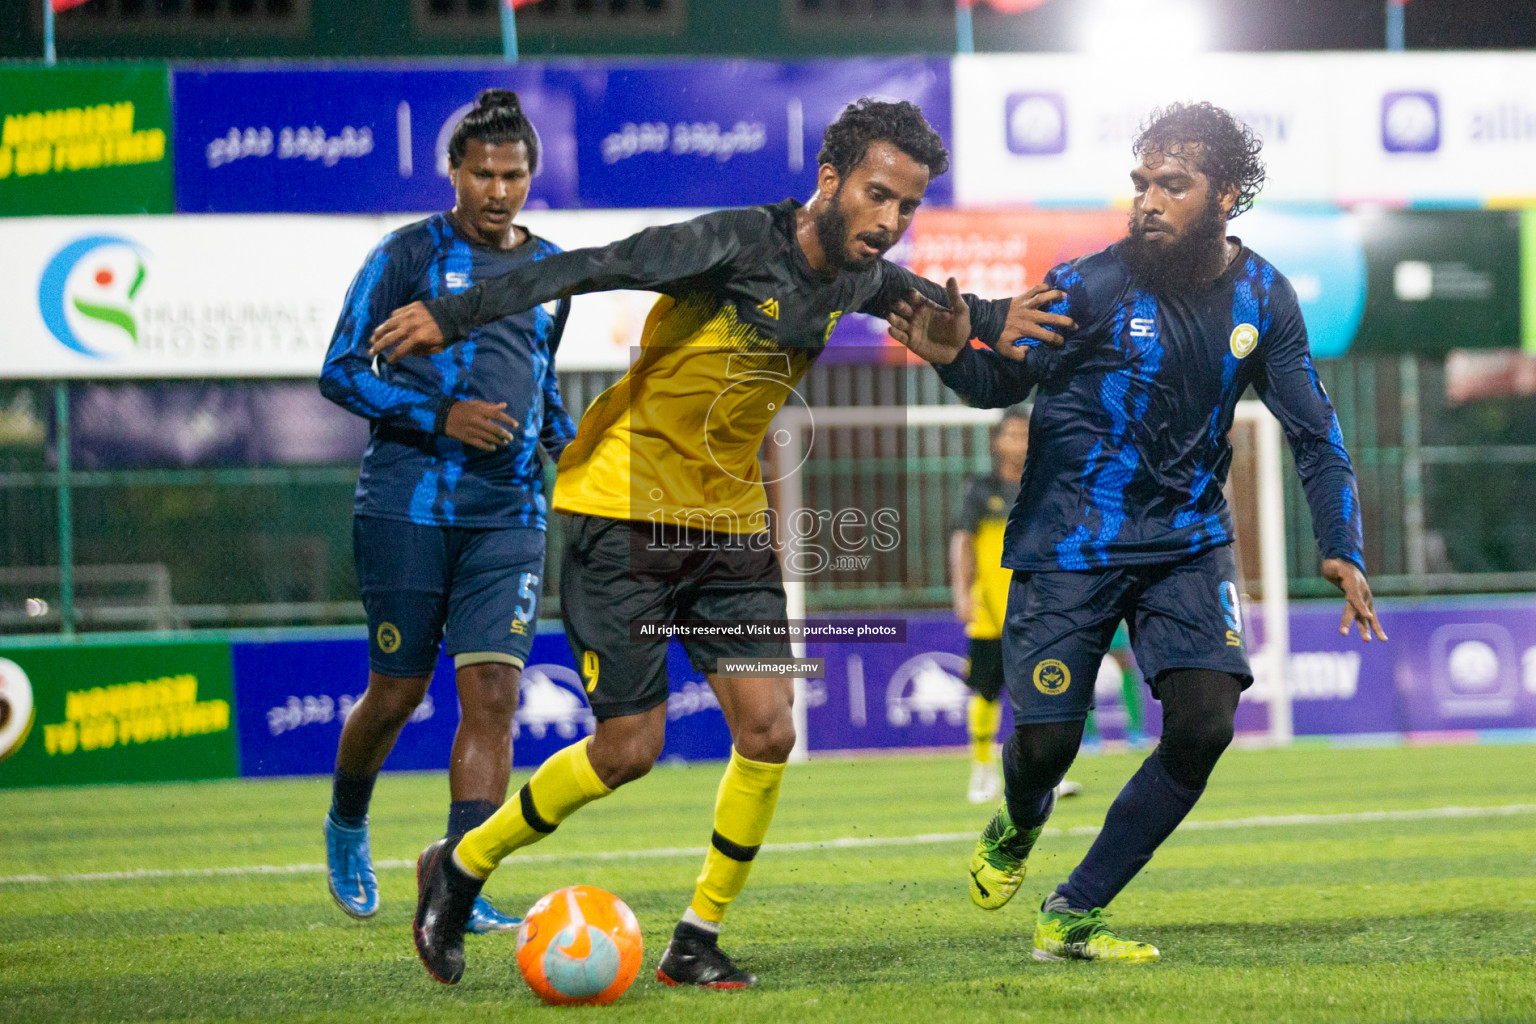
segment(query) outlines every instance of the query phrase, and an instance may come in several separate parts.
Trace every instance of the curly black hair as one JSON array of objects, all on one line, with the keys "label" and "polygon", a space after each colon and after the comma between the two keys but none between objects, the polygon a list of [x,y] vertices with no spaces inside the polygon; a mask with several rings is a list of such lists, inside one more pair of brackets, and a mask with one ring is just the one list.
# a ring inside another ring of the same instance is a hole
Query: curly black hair
[{"label": "curly black hair", "polygon": [[474,108],[462,118],[454,130],[448,145],[449,165],[456,168],[462,165],[469,139],[476,139],[487,145],[523,142],[527,153],[530,173],[537,171],[539,152],[537,135],[531,123],[522,112],[519,98],[515,92],[503,89],[486,89],[477,95]]},{"label": "curly black hair", "polygon": [[946,172],[949,167],[949,154],[941,138],[928,123],[919,107],[909,101],[887,102],[864,97],[846,107],[824,133],[822,147],[817,157],[819,165],[831,164],[842,178],[846,178],[862,161],[870,145],[877,141],[889,142],[929,170],[930,180]]},{"label": "curly black hair", "polygon": [[1251,208],[1266,179],[1266,171],[1260,155],[1264,142],[1248,126],[1223,109],[1204,101],[1196,103],[1174,103],[1152,111],[1132,146],[1133,154],[1140,157],[1149,152],[1177,155],[1185,145],[1198,145],[1198,168],[1209,180],[1215,194],[1235,189],[1237,197],[1228,218],[1235,217]]}]

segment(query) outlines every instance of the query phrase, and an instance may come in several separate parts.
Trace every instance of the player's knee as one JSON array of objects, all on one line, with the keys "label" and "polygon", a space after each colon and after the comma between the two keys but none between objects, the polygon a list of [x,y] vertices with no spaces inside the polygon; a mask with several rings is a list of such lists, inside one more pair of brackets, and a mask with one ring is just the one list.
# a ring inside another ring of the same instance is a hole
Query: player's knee
[{"label": "player's knee", "polygon": [[1009,767],[1022,778],[1039,780],[1042,785],[1054,786],[1065,774],[1075,757],[1081,741],[1082,722],[1061,722],[1057,723],[1025,723],[1016,727],[1005,748],[1005,755],[1011,763]]},{"label": "player's knee", "polygon": [[749,760],[770,763],[782,763],[787,760],[795,744],[796,734],[792,716],[787,708],[782,713],[760,721],[744,723],[733,738],[737,753]]},{"label": "player's knee", "polygon": [[427,691],[429,679],[416,679],[373,676],[363,697],[354,712],[361,709],[372,719],[386,723],[403,725],[421,703]]},{"label": "player's knee", "polygon": [[507,730],[517,709],[521,670],[515,666],[503,663],[482,663],[462,667],[459,671],[459,685],[461,700],[461,710],[465,720],[488,727]]},{"label": "player's knee", "polygon": [[1232,741],[1234,734],[1233,721],[1220,717],[1209,717],[1190,722],[1181,722],[1174,728],[1165,728],[1159,747],[1159,756],[1171,776],[1182,785],[1194,789],[1203,788],[1219,759]]},{"label": "player's knee", "polygon": [[588,756],[601,781],[612,790],[647,775],[660,755],[665,734],[646,731],[635,731],[616,736],[605,736],[601,728],[588,746]]}]

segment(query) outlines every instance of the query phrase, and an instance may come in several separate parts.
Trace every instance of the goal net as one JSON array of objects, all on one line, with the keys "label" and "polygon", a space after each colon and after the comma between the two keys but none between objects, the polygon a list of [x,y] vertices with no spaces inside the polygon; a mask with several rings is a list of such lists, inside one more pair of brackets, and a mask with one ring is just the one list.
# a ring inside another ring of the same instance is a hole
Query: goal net
[{"label": "goal net", "polygon": [[[911,405],[809,407],[789,404],[776,417],[765,453],[765,472],[785,573],[788,619],[843,612],[897,611],[948,606],[947,551],[950,530],[959,517],[965,479],[990,467],[989,428],[1001,418],[1002,410],[978,410],[963,406]],[[1288,688],[1277,683],[1286,677],[1289,647],[1284,510],[1280,427],[1260,401],[1240,401],[1231,435],[1234,456],[1226,491],[1237,533],[1236,546],[1245,623],[1256,684],[1244,698],[1267,707],[1267,730],[1248,737],[1282,745],[1292,741],[1292,725]],[[900,548],[834,566],[840,572],[800,571],[789,530],[794,523],[831,517],[877,498],[886,506],[893,494],[902,502],[903,541]],[[804,759],[807,730],[804,680],[796,680],[797,759]],[[796,643],[795,656],[805,656],[804,646]]]}]

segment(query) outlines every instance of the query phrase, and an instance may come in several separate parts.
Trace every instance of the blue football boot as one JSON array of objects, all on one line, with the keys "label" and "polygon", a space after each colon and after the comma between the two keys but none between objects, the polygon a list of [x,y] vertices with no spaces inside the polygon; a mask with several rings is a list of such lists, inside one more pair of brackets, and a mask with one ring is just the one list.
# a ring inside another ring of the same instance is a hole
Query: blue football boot
[{"label": "blue football boot", "polygon": [[360,827],[350,828],[342,825],[327,813],[324,829],[326,839],[328,888],[335,902],[349,916],[360,919],[371,918],[379,909],[379,893],[377,880],[372,864],[367,821]]},{"label": "blue football boot", "polygon": [[482,894],[476,898],[465,930],[471,934],[482,935],[515,931],[522,925],[522,918],[505,915],[492,905]]}]

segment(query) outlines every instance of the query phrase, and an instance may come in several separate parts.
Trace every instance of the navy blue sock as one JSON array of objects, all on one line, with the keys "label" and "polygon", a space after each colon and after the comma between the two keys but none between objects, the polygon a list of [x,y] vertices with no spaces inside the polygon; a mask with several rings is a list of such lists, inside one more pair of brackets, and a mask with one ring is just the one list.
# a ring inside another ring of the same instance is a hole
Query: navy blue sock
[{"label": "navy blue sock", "polygon": [[1062,780],[1076,753],[1081,738],[1082,722],[1034,724],[1015,729],[1003,744],[1002,757],[1006,807],[1015,828],[1023,831],[1042,825],[1050,817],[1055,805],[1055,786]]},{"label": "navy blue sock", "polygon": [[1048,820],[1055,807],[1054,783],[1042,788],[1029,785],[1018,780],[1015,773],[1007,772],[1008,761],[1004,759],[1005,801],[1009,815],[1016,829],[1023,831],[1042,825]]},{"label": "navy blue sock", "polygon": [[378,774],[374,773],[364,776],[354,776],[337,767],[333,777],[333,797],[330,814],[341,825],[352,828],[361,827],[366,821],[372,793]]},{"label": "navy blue sock", "polygon": [[466,801],[451,801],[446,835],[450,837],[463,834],[488,820],[498,808],[497,804],[489,800],[470,800]]},{"label": "navy blue sock", "polygon": [[1072,910],[1081,911],[1107,906],[1141,869],[1197,802],[1204,789],[1190,789],[1174,780],[1164,765],[1158,751],[1153,752],[1120,792],[1108,812],[1104,826],[1083,860],[1056,892],[1066,899]]}]

